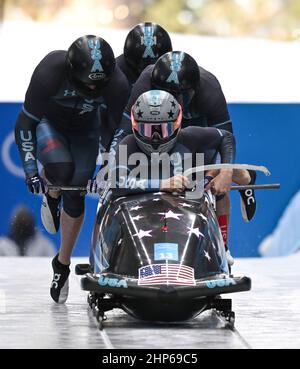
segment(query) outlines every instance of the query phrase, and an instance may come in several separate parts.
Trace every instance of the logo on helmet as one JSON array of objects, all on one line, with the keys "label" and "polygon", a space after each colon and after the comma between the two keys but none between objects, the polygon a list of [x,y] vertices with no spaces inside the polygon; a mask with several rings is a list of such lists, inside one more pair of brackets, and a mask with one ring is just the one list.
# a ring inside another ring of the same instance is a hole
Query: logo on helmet
[{"label": "logo on helmet", "polygon": [[103,79],[107,76],[106,75],[105,73],[92,73],[90,74],[89,74],[88,78],[92,80],[98,80]]},{"label": "logo on helmet", "polygon": [[153,51],[152,47],[157,44],[157,40],[156,36],[153,36],[154,31],[153,26],[145,26],[143,29],[144,36],[141,36],[141,45],[145,45],[146,47],[144,53],[142,57],[144,58],[151,57],[149,58],[154,58],[156,57]]},{"label": "logo on helmet", "polygon": [[[100,48],[100,43],[99,39],[90,39],[92,40],[88,40],[88,44],[91,50],[91,57],[93,61],[94,59],[94,63],[92,67],[91,72],[103,72],[103,68],[100,61],[102,58],[102,54]],[[95,78],[98,79],[100,78]]]},{"label": "logo on helmet", "polygon": [[179,84],[178,73],[181,70],[182,66],[182,61],[184,60],[185,54],[183,53],[173,53],[172,56],[171,64],[170,68],[172,72],[166,81],[170,83],[173,82],[176,84]]}]

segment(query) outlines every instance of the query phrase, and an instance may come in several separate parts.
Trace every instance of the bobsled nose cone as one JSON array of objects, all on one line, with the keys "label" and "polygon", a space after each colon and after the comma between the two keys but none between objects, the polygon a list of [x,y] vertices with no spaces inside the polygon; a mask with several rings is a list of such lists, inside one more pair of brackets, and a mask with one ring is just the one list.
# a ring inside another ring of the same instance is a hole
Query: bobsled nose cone
[{"label": "bobsled nose cone", "polygon": [[164,302],[170,302],[170,300],[176,300],[178,297],[177,291],[174,286],[170,286],[162,285],[158,292],[158,300],[163,303]]}]

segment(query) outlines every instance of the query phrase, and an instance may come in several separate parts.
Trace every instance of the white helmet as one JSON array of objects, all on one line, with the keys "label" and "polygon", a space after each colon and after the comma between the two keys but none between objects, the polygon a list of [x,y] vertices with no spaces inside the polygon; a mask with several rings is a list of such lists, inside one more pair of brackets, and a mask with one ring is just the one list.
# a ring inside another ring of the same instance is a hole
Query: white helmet
[{"label": "white helmet", "polygon": [[142,151],[149,155],[155,152],[159,153],[168,152],[172,149],[176,142],[179,131],[180,131],[182,118],[182,108],[176,99],[168,92],[160,90],[152,90],[142,94],[136,101],[131,110],[131,117],[133,132],[138,145]]}]

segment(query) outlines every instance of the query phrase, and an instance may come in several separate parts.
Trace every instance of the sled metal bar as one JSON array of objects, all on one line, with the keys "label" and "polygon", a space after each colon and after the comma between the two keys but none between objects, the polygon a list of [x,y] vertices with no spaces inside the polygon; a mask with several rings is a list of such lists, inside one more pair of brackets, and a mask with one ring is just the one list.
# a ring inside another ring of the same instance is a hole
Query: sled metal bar
[{"label": "sled metal bar", "polygon": [[86,191],[87,193],[87,187],[81,186],[59,186],[49,185],[47,186],[48,190],[55,191]]},{"label": "sled metal bar", "polygon": [[[280,189],[281,186],[280,183],[275,183],[271,184],[253,185],[237,185],[231,186],[230,190],[245,190],[249,189],[258,190],[277,189]],[[63,186],[54,186],[50,185],[52,186],[48,186],[48,190],[57,191],[83,191],[87,191],[86,187]]]},{"label": "sled metal bar", "polygon": [[[83,191],[87,192],[87,186],[63,186],[47,185],[47,189],[53,191]],[[104,187],[103,188],[99,188],[99,190],[103,190],[100,193],[101,198],[103,196],[105,197],[110,189],[111,184],[110,182],[106,182]]]},{"label": "sled metal bar", "polygon": [[275,183],[271,184],[253,185],[239,185],[231,186],[230,190],[245,190],[249,189],[258,190],[279,189],[280,189],[281,186],[280,183]]},{"label": "sled metal bar", "polygon": [[188,176],[194,173],[199,172],[211,170],[228,169],[243,169],[250,170],[259,171],[263,173],[267,176],[270,176],[271,174],[267,167],[263,166],[259,166],[246,164],[214,164],[210,165],[205,165],[192,168],[189,169],[184,172],[184,176]]}]

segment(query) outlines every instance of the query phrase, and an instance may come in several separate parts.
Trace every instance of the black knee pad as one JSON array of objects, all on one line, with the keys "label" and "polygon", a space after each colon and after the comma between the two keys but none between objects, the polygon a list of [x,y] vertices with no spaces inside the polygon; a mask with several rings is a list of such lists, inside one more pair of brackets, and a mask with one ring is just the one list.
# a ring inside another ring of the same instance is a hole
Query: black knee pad
[{"label": "black knee pad", "polygon": [[47,179],[54,185],[60,186],[69,184],[73,177],[75,168],[74,163],[70,162],[66,162],[62,163],[48,163],[44,165],[45,173]]},{"label": "black knee pad", "polygon": [[67,191],[63,192],[63,208],[64,210],[69,216],[73,218],[77,218],[83,214],[85,205],[85,196],[80,193],[76,191]]}]

